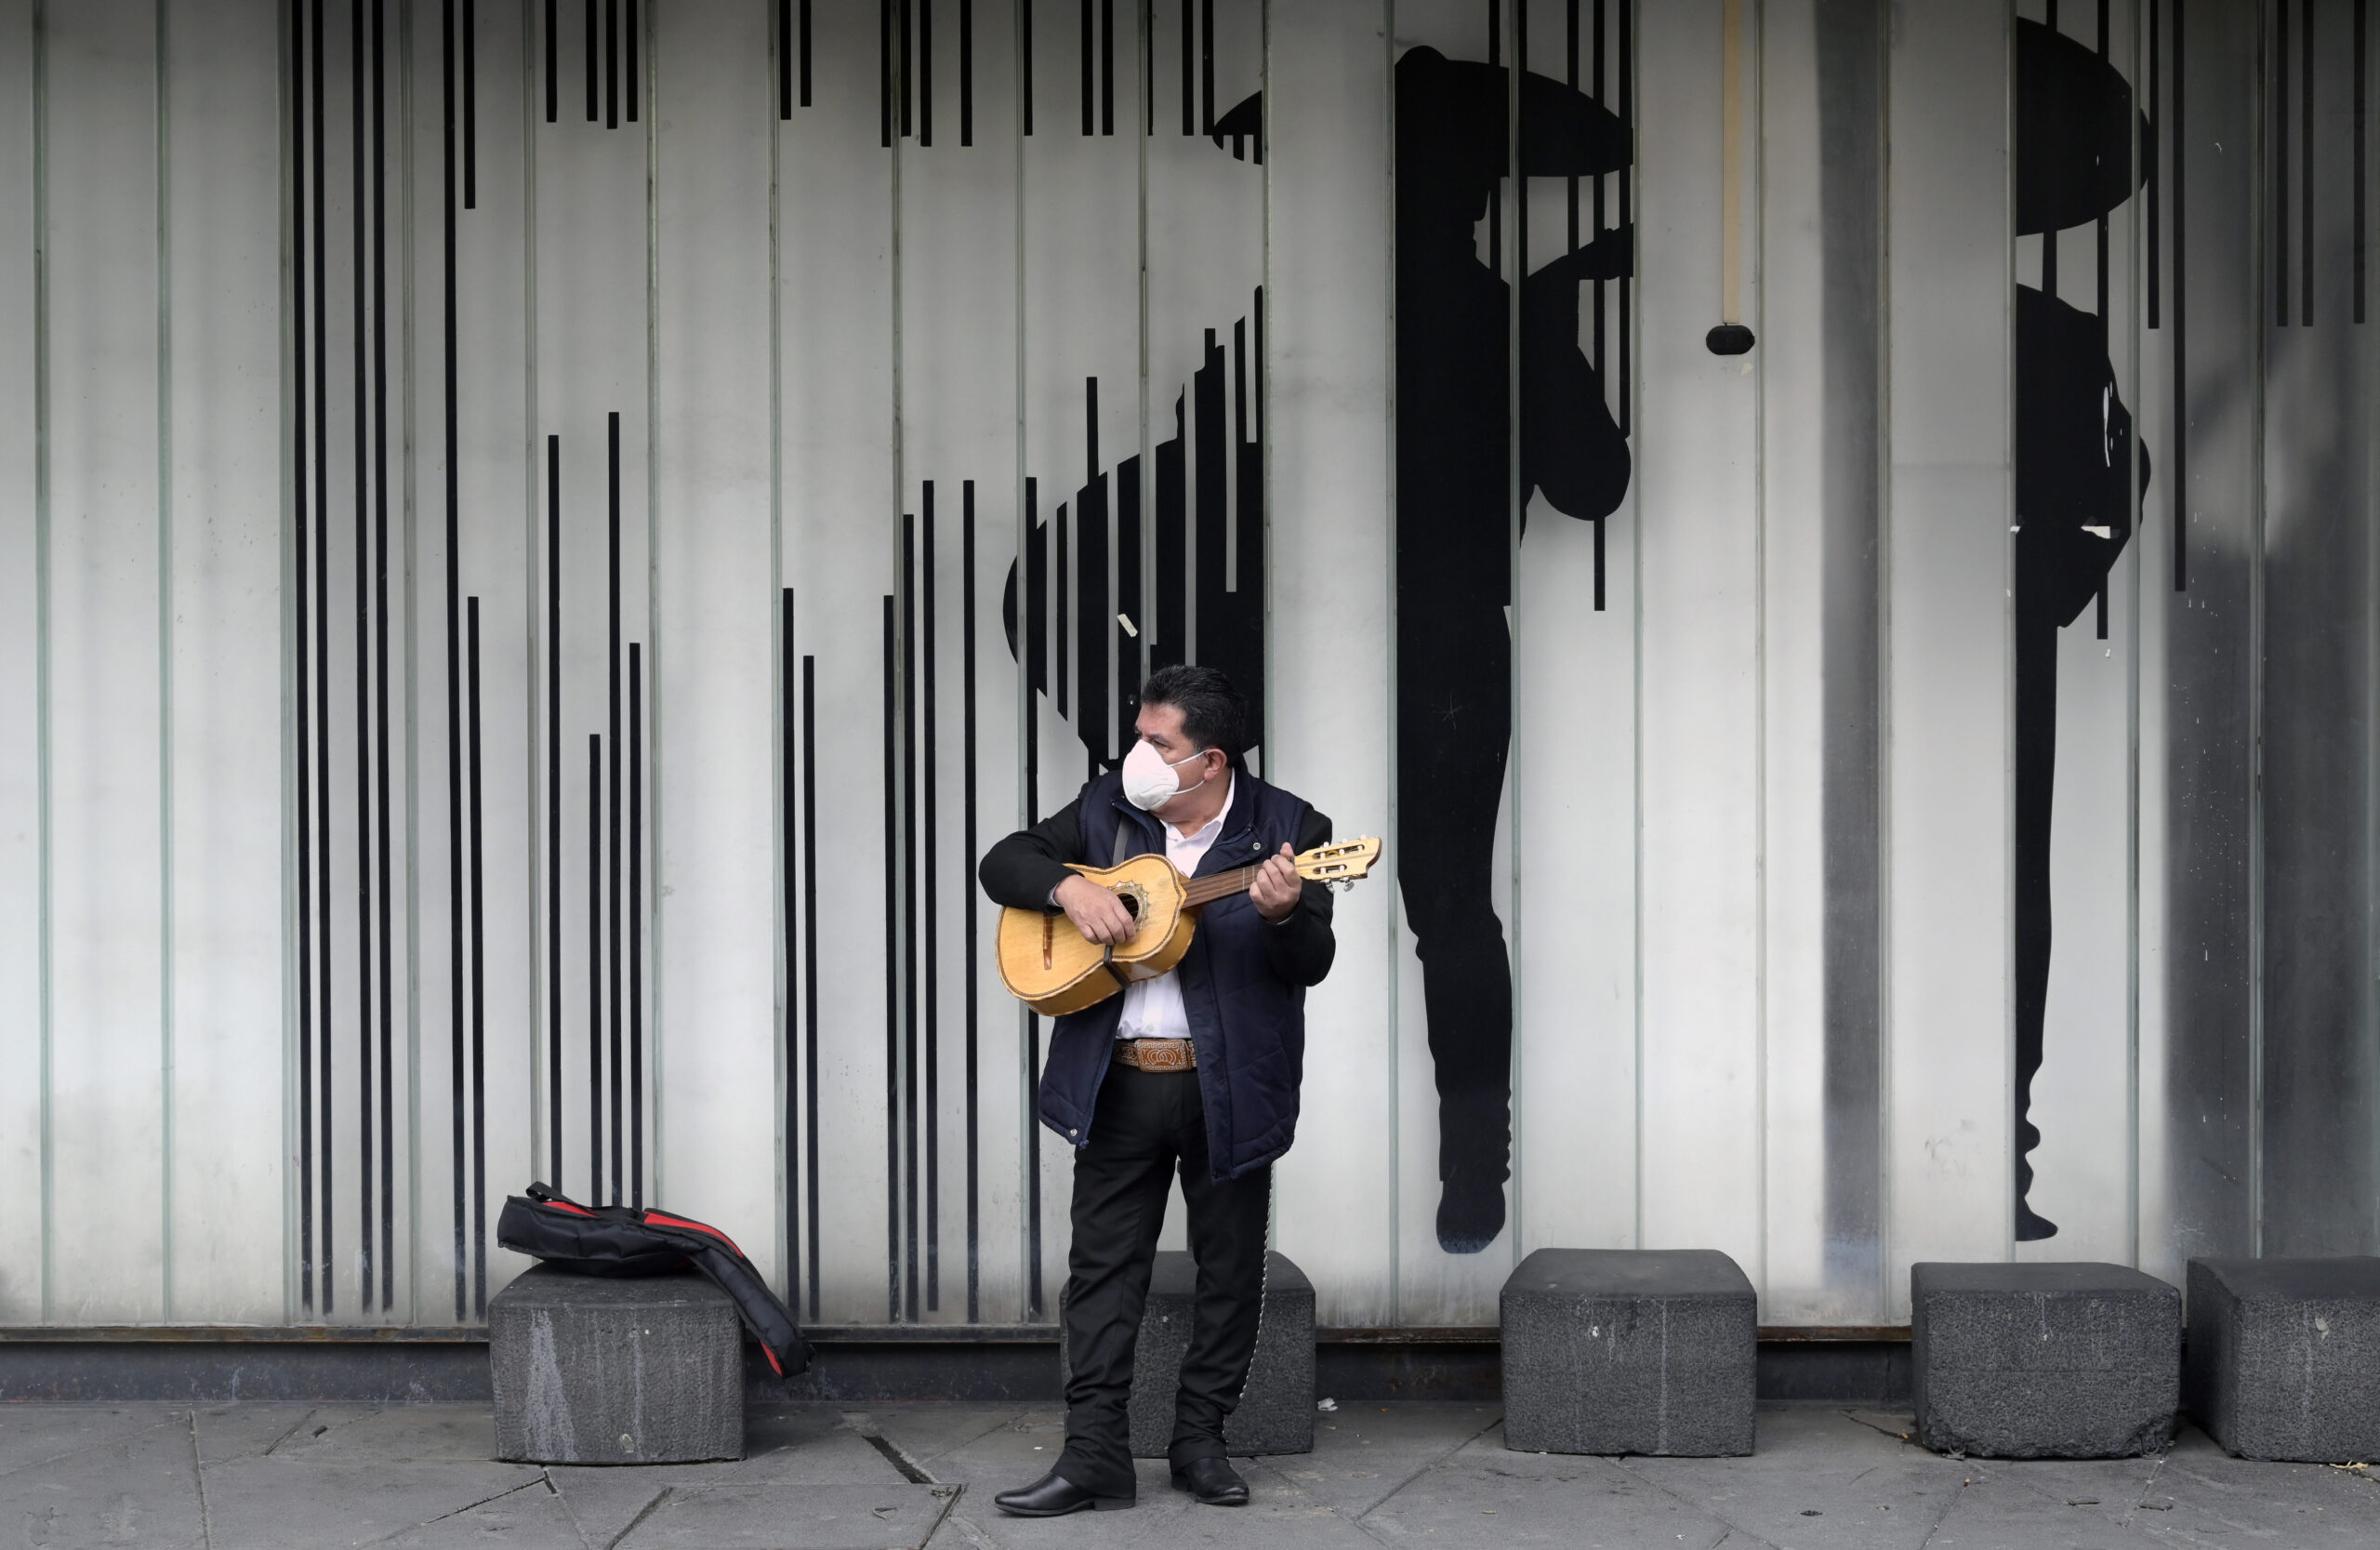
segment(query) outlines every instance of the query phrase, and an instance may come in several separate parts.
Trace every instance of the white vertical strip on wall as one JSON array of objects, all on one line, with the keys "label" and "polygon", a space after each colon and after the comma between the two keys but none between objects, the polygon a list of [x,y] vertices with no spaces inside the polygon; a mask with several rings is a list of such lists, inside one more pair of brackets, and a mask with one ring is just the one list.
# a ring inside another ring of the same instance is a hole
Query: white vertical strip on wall
[{"label": "white vertical strip on wall", "polygon": [[1889,413],[1886,793],[1888,848],[1887,1289],[1895,1316],[1908,1312],[1907,1267],[1917,1259],[2006,1259],[2011,1246],[2009,623],[2011,491],[2009,221],[2005,193],[2011,175],[2009,23],[2003,12],[1982,7],[1926,7],[1904,13],[1893,33],[1889,60]]},{"label": "white vertical strip on wall", "polygon": [[[1514,1256],[1543,1247],[1633,1248],[1636,1238],[1637,608],[1635,469],[1620,506],[1603,519],[1605,606],[1595,608],[1595,524],[1564,512],[1540,492],[1532,500],[1515,574],[1514,646],[1521,844],[1527,947],[1515,960],[1517,1026],[1529,1031],[1515,1103],[1522,1191]],[[1593,8],[1536,0],[1527,10],[1529,73],[1568,86],[1570,13],[1579,15],[1579,91],[1616,114],[1620,104],[1617,15],[1606,18],[1603,90],[1596,93]],[[1604,282],[1604,359],[1594,359],[1596,285],[1577,284],[1578,350],[1592,362],[1611,415],[1634,389],[1621,381],[1620,285]],[[1569,179],[1543,175],[1529,179],[1526,269],[1541,270],[1569,255]],[[1578,179],[1580,246],[1596,241],[1593,178]],[[1617,172],[1604,175],[1606,232],[1628,225]]]},{"label": "white vertical strip on wall", "polygon": [[[1759,355],[1713,356],[1703,343],[1722,307],[1723,0],[1648,7],[1640,15],[1639,75],[1666,86],[1645,94],[1641,116],[1641,410],[1639,446],[1643,891],[1642,1185],[1644,1246],[1721,1248],[1761,1281],[1761,502],[1757,431]],[[1756,40],[1746,26],[1741,157],[1751,166],[1758,139]],[[1756,179],[1747,178],[1738,240],[1748,248],[1756,236]],[[1744,289],[1745,323],[1761,330],[1756,280]],[[1744,253],[1744,273],[1756,276],[1755,254]]]},{"label": "white vertical strip on wall", "polygon": [[[995,1323],[1021,1317],[1019,1149],[1025,1138],[1012,1076],[1022,1059],[1019,1022],[990,959],[996,913],[983,898],[967,849],[967,782],[972,770],[975,856],[1014,827],[1018,779],[1014,674],[1001,621],[1002,592],[1016,546],[1016,272],[1013,245],[995,240],[1012,227],[1018,199],[1015,40],[1006,7],[919,10],[934,26],[912,34],[914,138],[903,143],[900,166],[903,510],[914,516],[918,892],[920,1314],[931,1321],[967,1321],[972,1265],[976,1316]],[[971,723],[965,628],[971,586],[975,627]],[[975,561],[972,576],[964,565],[971,503]]]},{"label": "white vertical strip on wall", "polygon": [[1771,541],[1765,544],[1762,698],[1765,714],[1763,902],[1766,934],[1762,1013],[1765,1027],[1764,1318],[1767,1321],[1852,1322],[1875,1311],[1829,1297],[1827,1269],[1826,920],[1824,714],[1825,497],[1825,259],[1818,218],[1822,194],[1817,20],[1811,0],[1772,0],[1760,10],[1760,247],[1761,495]]},{"label": "white vertical strip on wall", "polygon": [[765,14],[758,7],[717,5],[659,8],[654,43],[658,90],[645,111],[658,116],[658,495],[654,550],[663,760],[660,884],[668,926],[661,1024],[671,1031],[661,1168],[673,1204],[722,1226],[771,1274],[777,1190],[766,1159],[777,1136],[772,881],[770,658],[775,598],[769,583],[769,338],[751,323],[767,312],[770,88]]},{"label": "white vertical strip on wall", "polygon": [[[886,930],[891,881],[885,828],[884,599],[892,593],[898,550],[892,447],[891,278],[893,214],[889,152],[880,150],[877,17],[858,7],[820,7],[813,15],[813,105],[777,124],[780,191],[777,232],[781,335],[775,342],[782,381],[783,582],[794,588],[798,656],[814,659],[815,700],[800,712],[816,728],[815,763],[799,772],[816,805],[817,1154],[829,1172],[820,1183],[821,1317],[827,1322],[887,1318],[899,1236],[887,1148],[898,1139],[890,1107],[886,965],[897,941]],[[677,606],[733,607],[715,581]],[[793,864],[806,870],[813,862],[796,848]],[[766,316],[755,301],[747,321]]]},{"label": "white vertical strip on wall", "polygon": [[[1270,448],[1273,774],[1331,817],[1337,838],[1387,832],[1392,800],[1394,545],[1392,439],[1391,78],[1384,30],[1388,7],[1375,0],[1273,7],[1267,61],[1267,408]],[[1395,852],[1369,879],[1336,901],[1337,956],[1329,978],[1307,997],[1308,1049],[1299,1143],[1276,1170],[1276,1241],[1316,1283],[1319,1320],[1333,1325],[1392,1323],[1392,1286],[1382,1271],[1395,1262],[1394,1135],[1378,1119],[1395,1106]]]},{"label": "white vertical strip on wall", "polygon": [[48,8],[51,612],[52,1070],[53,1204],[60,1221],[74,1225],[54,1264],[52,1317],[65,1322],[135,1321],[164,1315],[161,1029],[162,832],[160,780],[158,386],[155,15],[150,4],[112,1]]},{"label": "white vertical strip on wall", "polygon": [[0,204],[0,1231],[21,1248],[0,1272],[0,1322],[27,1325],[43,1319],[42,1003],[38,674],[40,658],[36,527],[35,286],[33,41],[31,0],[7,0],[0,7],[0,185],[24,192]]},{"label": "white vertical strip on wall", "polygon": [[283,679],[278,618],[282,557],[281,88],[274,0],[239,0],[169,33],[171,368],[173,521],[173,1318],[202,1322],[271,1322],[282,1311],[282,842]]}]

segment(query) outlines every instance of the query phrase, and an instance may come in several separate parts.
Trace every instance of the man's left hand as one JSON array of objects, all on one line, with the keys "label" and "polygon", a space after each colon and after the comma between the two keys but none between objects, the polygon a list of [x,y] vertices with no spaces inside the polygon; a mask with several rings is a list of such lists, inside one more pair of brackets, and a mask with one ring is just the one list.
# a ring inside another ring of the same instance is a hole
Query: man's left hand
[{"label": "man's left hand", "polygon": [[1296,871],[1290,848],[1285,842],[1275,856],[1265,859],[1250,885],[1250,892],[1257,912],[1269,922],[1278,923],[1286,920],[1297,907],[1301,898],[1302,882]]}]

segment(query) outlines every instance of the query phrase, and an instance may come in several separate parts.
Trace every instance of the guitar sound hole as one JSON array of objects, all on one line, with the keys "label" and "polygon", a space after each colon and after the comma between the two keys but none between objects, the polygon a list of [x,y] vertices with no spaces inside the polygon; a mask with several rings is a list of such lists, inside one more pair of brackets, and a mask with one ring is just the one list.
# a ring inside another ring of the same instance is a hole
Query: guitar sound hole
[{"label": "guitar sound hole", "polygon": [[1136,896],[1129,893],[1119,893],[1117,896],[1129,914],[1137,921],[1141,917],[1141,904]]}]

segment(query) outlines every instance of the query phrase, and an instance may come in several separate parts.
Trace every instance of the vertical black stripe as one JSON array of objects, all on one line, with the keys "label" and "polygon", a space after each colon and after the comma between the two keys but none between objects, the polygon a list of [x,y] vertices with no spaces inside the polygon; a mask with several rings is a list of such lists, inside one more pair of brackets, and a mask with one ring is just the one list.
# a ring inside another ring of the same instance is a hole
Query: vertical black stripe
[{"label": "vertical black stripe", "polygon": [[1080,116],[1081,135],[1089,137],[1094,134],[1094,23],[1093,0],[1080,0],[1078,43]]},{"label": "vertical black stripe", "polygon": [[2161,325],[2161,248],[2162,232],[2161,186],[2164,174],[2162,157],[2157,152],[2157,139],[2166,122],[2161,95],[2162,60],[2161,56],[2162,0],[2149,0],[2148,25],[2148,96],[2149,113],[2142,152],[2146,161],[2146,299],[2147,327],[2156,330]]},{"label": "vertical black stripe", "polygon": [[2274,105],[2273,141],[2272,222],[2274,326],[2286,327],[2290,321],[2290,231],[2289,226],[2290,140],[2289,0],[2278,0],[2275,5],[2276,59],[2270,73]]},{"label": "vertical black stripe", "polygon": [[932,144],[932,69],[933,37],[931,0],[917,0],[917,34],[915,51],[918,89],[917,115],[920,146],[929,147]]},{"label": "vertical black stripe", "polygon": [[2301,12],[2300,172],[2301,265],[2300,288],[2301,325],[2311,327],[2314,324],[2315,249],[2315,8],[2314,0],[2305,0]]},{"label": "vertical black stripe", "polygon": [[544,19],[545,113],[547,123],[558,123],[559,86],[558,82],[558,0],[546,0]]},{"label": "vertical black stripe", "polygon": [[561,598],[561,460],[559,434],[549,434],[547,441],[548,462],[546,668],[547,671],[547,816],[545,850],[549,905],[546,947],[549,978],[547,1018],[549,1040],[548,1063],[549,1177],[557,1188],[563,1188],[562,1025],[560,701]]},{"label": "vertical black stripe", "polygon": [[475,0],[463,0],[462,48],[463,205],[464,209],[476,209],[476,33]]},{"label": "vertical black stripe", "polygon": [[812,105],[813,78],[812,73],[812,18],[811,0],[800,0],[800,104],[805,107]]},{"label": "vertical black stripe", "polygon": [[623,77],[624,118],[631,124],[639,122],[640,86],[639,44],[640,26],[636,0],[625,0],[623,40],[624,56]]},{"label": "vertical black stripe", "polygon": [[906,138],[915,135],[916,62],[916,44],[911,6],[919,0],[897,0],[900,56],[900,73],[899,78],[901,133]]},{"label": "vertical black stripe", "polygon": [[472,1152],[471,1174],[473,1289],[474,1316],[484,1320],[487,1306],[486,1263],[485,988],[483,837],[481,673],[479,601],[475,595],[468,603],[469,788],[470,899],[470,1071]]},{"label": "vertical black stripe", "polygon": [[621,122],[620,108],[621,46],[619,0],[604,0],[604,24],[603,55],[605,117],[606,128],[616,129]]},{"label": "vertical black stripe", "polygon": [[1025,603],[1018,632],[1028,661],[1024,698],[1025,789],[1027,824],[1038,821],[1038,693],[1049,682],[1048,576],[1048,543],[1051,536],[1039,523],[1038,510],[1038,479],[1028,476],[1025,481]]},{"label": "vertical black stripe", "polygon": [[621,468],[620,417],[616,410],[607,416],[607,557],[608,574],[606,745],[609,750],[608,861],[604,875],[608,905],[610,1082],[610,1173],[613,1205],[623,1203],[623,1070],[621,854],[623,825],[622,731]]},{"label": "vertical black stripe", "polygon": [[[1567,67],[1566,83],[1575,91],[1580,86],[1580,19],[1578,0],[1566,0],[1565,14],[1567,48],[1566,57]],[[1567,251],[1575,253],[1580,245],[1580,206],[1579,179],[1574,175],[1567,178]]]},{"label": "vertical black stripe", "polygon": [[367,177],[364,160],[368,141],[363,0],[351,0],[350,35],[353,285],[353,334],[355,504],[354,568],[358,854],[359,1087],[361,1136],[359,1178],[363,1245],[361,1305],[370,1307],[374,1238],[371,1228],[373,1183],[372,1106],[374,1002],[371,986],[376,969],[371,925],[374,894],[371,882],[374,860],[371,793],[370,568],[369,370],[369,250],[366,240]]},{"label": "vertical black stripe", "polygon": [[641,642],[628,645],[628,986],[630,1205],[642,1207],[645,1075],[643,1053],[643,689]]},{"label": "vertical black stripe", "polygon": [[[1613,393],[1613,377],[1607,345],[1606,282],[1599,277],[1592,283],[1592,313],[1593,363],[1607,402]],[[1599,104],[1606,101],[1606,19],[1604,0],[1594,0],[1592,14],[1592,41],[1591,49],[1593,98]],[[1599,613],[1606,608],[1606,518],[1599,516],[1593,523],[1593,609]],[[1605,232],[1606,176],[1599,172],[1592,178],[1593,236],[1599,239]]]},{"label": "vertical black stripe", "polygon": [[892,10],[894,0],[879,0],[879,126],[880,145],[888,149],[892,143],[893,117],[892,100],[894,63]]},{"label": "vertical black stripe", "polygon": [[2187,235],[2186,125],[2186,3],[2176,0],[2173,9],[2171,140],[2173,170],[2172,307],[2171,424],[2174,433],[2172,502],[2174,590],[2186,591],[2188,576],[2188,459],[2190,423],[2188,417],[2186,285]]},{"label": "vertical black stripe", "polygon": [[328,684],[330,680],[328,562],[329,485],[327,427],[327,208],[324,197],[326,142],[324,72],[324,8],[323,0],[312,0],[310,50],[313,211],[311,271],[315,301],[312,326],[314,479],[312,596],[313,600],[315,813],[319,821],[315,921],[319,934],[318,1112],[320,1117],[321,1241],[317,1264],[322,1312],[327,1317],[335,1308],[336,1110],[334,1086],[333,883]]},{"label": "vertical black stripe", "polygon": [[1141,96],[1144,114],[1144,134],[1153,138],[1155,131],[1155,100],[1154,79],[1155,70],[1154,0],[1137,0],[1134,11],[1136,36],[1141,42],[1137,50],[1142,61]]},{"label": "vertical black stripe", "polygon": [[1102,134],[1111,137],[1116,133],[1116,69],[1114,26],[1114,0],[1101,0],[1101,17],[1100,23]]},{"label": "vertical black stripe", "polygon": [[2352,163],[2352,321],[2360,325],[2365,321],[2367,218],[2366,165],[2368,41],[2366,0],[2354,0],[2353,11]]},{"label": "vertical black stripe", "polygon": [[588,734],[588,1202],[600,1202],[603,1194],[602,1100],[603,1054],[602,808],[602,734]]},{"label": "vertical black stripe", "polygon": [[456,1318],[459,1324],[469,1317],[465,1148],[465,1004],[461,663],[459,603],[459,559],[456,260],[456,0],[445,0],[443,9],[443,305],[445,560],[450,991],[449,995],[454,1264]]},{"label": "vertical black stripe", "polygon": [[814,658],[806,655],[801,658],[802,924],[802,973],[804,1013],[804,1077],[809,1268],[809,1317],[815,1322],[821,1307],[819,1091],[818,1079],[817,910],[814,690]]},{"label": "vertical black stripe", "polygon": [[775,22],[774,42],[776,49],[778,115],[781,120],[790,120],[793,85],[794,39],[792,33],[792,0],[777,0],[774,14]]},{"label": "vertical black stripe", "polygon": [[972,479],[962,484],[961,619],[962,781],[962,854],[961,888],[966,1184],[966,1224],[969,1322],[981,1321],[979,1220],[980,1214],[977,919],[980,908],[964,882],[975,876],[977,862],[976,803],[977,762],[975,632],[976,629],[975,488]]},{"label": "vertical black stripe", "polygon": [[1055,554],[1053,571],[1055,611],[1051,629],[1054,647],[1055,711],[1062,720],[1069,715],[1069,684],[1070,562],[1069,507],[1062,502],[1057,509],[1055,519]]},{"label": "vertical black stripe", "polygon": [[390,460],[389,408],[390,395],[387,96],[386,30],[382,0],[373,0],[373,197],[375,409],[375,641],[376,836],[378,848],[377,888],[379,1117],[380,1297],[384,1310],[393,1303],[393,1013],[392,874],[388,616]]},{"label": "vertical black stripe", "polygon": [[[1022,1144],[1026,1153],[1026,1321],[1038,1323],[1043,1318],[1046,1305],[1043,1270],[1042,1169],[1038,1118],[1029,1096]],[[1025,1083],[1028,1095],[1038,1092],[1040,1070],[1041,1018],[1029,1012],[1024,1016],[1026,1029]]]},{"label": "vertical black stripe", "polygon": [[1172,436],[1157,445],[1154,527],[1156,550],[1155,593],[1144,629],[1154,623],[1153,666],[1173,666],[1186,660],[1188,581],[1186,560],[1189,437],[1186,421],[1187,393],[1177,391],[1172,407]]},{"label": "vertical black stripe", "polygon": [[1112,634],[1116,657],[1113,701],[1116,707],[1116,738],[1113,750],[1119,758],[1133,743],[1138,690],[1146,674],[1142,657],[1149,636],[1142,601],[1142,460],[1137,457],[1125,459],[1117,470],[1114,539],[1116,550],[1116,597],[1102,623]]},{"label": "vertical black stripe", "polygon": [[[1633,113],[1634,82],[1633,24],[1634,6],[1625,3],[1616,7],[1618,100],[1617,114],[1627,129],[1631,152],[1618,171],[1617,219],[1623,224],[1633,223],[1632,197],[1633,150],[1637,139]],[[1631,303],[1633,263],[1617,280],[1618,427],[1624,437],[1631,432],[1633,389],[1631,368],[1633,313]],[[1603,370],[1603,363],[1599,357],[1596,369]]]},{"label": "vertical black stripe", "polygon": [[601,36],[598,0],[586,0],[584,32],[587,122],[598,122],[601,116],[600,84]]},{"label": "vertical black stripe", "polygon": [[895,598],[886,594],[881,600],[881,696],[883,844],[882,891],[884,944],[886,1201],[887,1212],[887,1318],[897,1322],[901,1318],[901,1217],[900,1013],[901,962],[896,947],[899,935],[899,818],[896,760],[896,662]]},{"label": "vertical black stripe", "polygon": [[306,7],[292,7],[292,219],[298,248],[292,277],[296,326],[293,338],[294,428],[294,628],[298,948],[299,1251],[300,1306],[310,1315],[314,1305],[313,992],[312,830],[310,616],[314,602],[310,589],[309,383],[309,296],[307,254],[311,230],[307,177]]},{"label": "vertical black stripe", "polygon": [[1197,0],[1181,0],[1181,102],[1182,132],[1186,137],[1197,135],[1198,129],[1196,75],[1197,46],[1195,16]]},{"label": "vertical black stripe", "polygon": [[899,694],[901,776],[900,811],[902,837],[899,891],[904,925],[901,943],[902,987],[904,1184],[906,1259],[904,1308],[907,1318],[917,1320],[919,1311],[920,1189],[919,1149],[920,1145],[918,877],[918,772],[919,742],[916,647],[918,579],[914,518],[905,512],[902,523],[899,654]]},{"label": "vertical black stripe", "polygon": [[925,1236],[924,1301],[927,1312],[939,1311],[939,999],[937,856],[938,853],[937,749],[939,732],[937,698],[934,486],[929,480],[923,485],[919,579],[920,621],[919,690],[921,696],[920,735],[911,765],[921,767],[920,854],[915,869],[921,881],[923,1013],[922,1016]]},{"label": "vertical black stripe", "polygon": [[1214,36],[1215,27],[1214,0],[1200,0],[1200,86],[1202,103],[1202,133],[1210,137],[1214,136],[1216,120],[1216,97],[1214,73]]},{"label": "vertical black stripe", "polygon": [[[1086,378],[1086,482],[1075,511],[1077,609],[1069,621],[1075,629],[1078,654],[1077,720],[1089,749],[1093,772],[1112,752],[1113,699],[1109,669],[1110,611],[1106,605],[1110,510],[1109,482],[1099,461],[1099,400],[1097,377]],[[1061,619],[1070,618],[1062,607]]]},{"label": "vertical black stripe", "polygon": [[1022,133],[1029,137],[1034,133],[1034,90],[1033,13],[1032,0],[1017,0],[1020,45]]},{"label": "vertical black stripe", "polygon": [[[2110,224],[2109,215],[2102,211],[2096,222],[2095,313],[2097,323],[2099,351],[2103,357],[2109,354],[2110,340],[2109,298],[2110,262]],[[2096,591],[2095,605],[2096,638],[2103,641],[2109,639],[2109,576],[2101,575]],[[2102,62],[2108,59],[2110,40],[2109,0],[2098,0],[2096,10],[2096,52]]]},{"label": "vertical black stripe", "polygon": [[783,1029],[786,1239],[789,1259],[785,1291],[788,1305],[800,1309],[804,1255],[801,1236],[802,1199],[800,1098],[803,1087],[800,1040],[800,1020],[795,997],[803,970],[799,950],[797,814],[799,741],[793,589],[780,588],[778,685],[779,776],[779,850]]},{"label": "vertical black stripe", "polygon": [[960,143],[962,148],[973,145],[973,64],[972,0],[960,0],[959,32],[959,50]]}]

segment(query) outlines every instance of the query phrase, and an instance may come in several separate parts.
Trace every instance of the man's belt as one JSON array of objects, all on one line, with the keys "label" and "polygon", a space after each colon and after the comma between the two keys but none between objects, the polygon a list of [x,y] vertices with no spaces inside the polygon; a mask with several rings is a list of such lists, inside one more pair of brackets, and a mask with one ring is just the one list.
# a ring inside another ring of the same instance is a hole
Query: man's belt
[{"label": "man's belt", "polygon": [[1194,1045],[1190,1040],[1158,1039],[1119,1039],[1115,1041],[1114,1059],[1118,1063],[1149,1072],[1186,1071],[1196,1068]]}]

